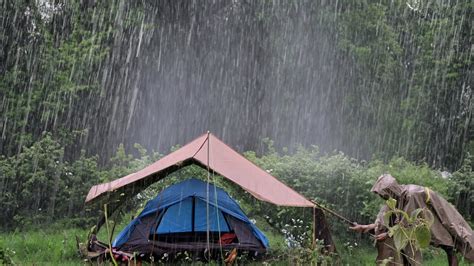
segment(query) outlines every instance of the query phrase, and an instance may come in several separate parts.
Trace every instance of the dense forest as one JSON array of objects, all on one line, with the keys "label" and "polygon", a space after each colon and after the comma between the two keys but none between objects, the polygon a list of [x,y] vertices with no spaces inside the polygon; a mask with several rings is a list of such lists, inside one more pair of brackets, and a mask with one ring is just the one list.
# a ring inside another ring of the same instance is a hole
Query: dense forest
[{"label": "dense forest", "polygon": [[[158,159],[176,145],[183,144],[209,130],[230,144],[264,169],[272,169],[275,175],[308,197],[321,201],[355,220],[370,221],[377,212],[378,201],[369,192],[371,182],[381,173],[389,171],[403,182],[430,186],[451,201],[467,219],[474,220],[474,175],[472,171],[474,148],[472,43],[474,14],[473,1],[418,0],[274,1],[217,0],[213,1],[164,0],[157,1],[93,0],[0,0],[0,210],[0,228],[7,230],[30,227],[63,219],[73,226],[87,227],[94,223],[97,212],[84,207],[84,198],[91,185],[121,177]],[[250,212],[268,217],[267,222],[278,220],[273,226],[280,228],[292,223],[284,219],[288,209],[267,213],[264,205]],[[334,188],[346,198],[342,203],[330,193]],[[241,191],[234,191],[248,202]]]},{"label": "dense forest", "polygon": [[187,1],[1,1],[0,96],[1,126],[0,153],[6,156],[14,156],[33,143],[46,131],[65,145],[65,159],[77,159],[81,149],[106,161],[121,142],[129,149],[137,142],[153,150],[167,150],[170,146],[188,141],[209,129],[241,150],[261,150],[260,139],[266,137],[273,139],[277,146],[293,148],[298,144],[319,146],[326,151],[341,150],[359,159],[370,159],[374,155],[387,159],[396,155],[434,166],[454,170],[459,167],[473,137],[472,129],[472,3],[468,1],[357,1],[220,1],[213,3]]}]

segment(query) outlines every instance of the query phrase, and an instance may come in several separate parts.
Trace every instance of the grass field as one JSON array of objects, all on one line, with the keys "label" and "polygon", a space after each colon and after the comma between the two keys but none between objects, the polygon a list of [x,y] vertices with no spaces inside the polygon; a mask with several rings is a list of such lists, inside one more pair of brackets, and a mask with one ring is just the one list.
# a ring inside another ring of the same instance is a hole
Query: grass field
[{"label": "grass field", "polygon": [[[7,233],[0,233],[0,251],[3,249],[3,256],[11,258],[14,264],[21,265],[82,265],[86,264],[80,257],[76,247],[75,235],[85,240],[87,234],[86,230],[76,229],[59,229],[52,227],[39,230],[23,231],[19,231]],[[375,249],[366,246],[348,249],[342,245],[342,247],[338,247],[341,259],[339,264],[344,265],[374,265]],[[446,258],[444,252],[436,249],[430,249],[424,252],[425,259],[423,264],[436,266],[447,265]],[[268,265],[292,265],[295,263],[286,259],[274,260],[271,259],[265,263]],[[0,264],[2,264],[2,253],[0,252]],[[254,262],[253,265],[257,265],[262,264],[262,262]],[[277,255],[278,250],[274,250],[272,254]],[[469,265],[464,262],[459,265]],[[284,251],[290,253],[292,251]]]}]

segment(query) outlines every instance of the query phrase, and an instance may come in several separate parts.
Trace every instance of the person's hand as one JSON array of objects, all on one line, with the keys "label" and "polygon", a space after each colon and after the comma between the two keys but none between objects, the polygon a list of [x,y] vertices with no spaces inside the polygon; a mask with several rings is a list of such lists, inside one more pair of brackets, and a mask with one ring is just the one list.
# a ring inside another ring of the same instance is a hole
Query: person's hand
[{"label": "person's hand", "polygon": [[382,233],[375,236],[377,237],[375,237],[377,241],[382,241],[388,238],[388,233],[386,232],[384,233]]},{"label": "person's hand", "polygon": [[355,224],[355,225],[351,227],[348,228],[350,229],[360,233],[364,233],[368,231],[367,226],[368,225],[360,225],[356,223]]}]

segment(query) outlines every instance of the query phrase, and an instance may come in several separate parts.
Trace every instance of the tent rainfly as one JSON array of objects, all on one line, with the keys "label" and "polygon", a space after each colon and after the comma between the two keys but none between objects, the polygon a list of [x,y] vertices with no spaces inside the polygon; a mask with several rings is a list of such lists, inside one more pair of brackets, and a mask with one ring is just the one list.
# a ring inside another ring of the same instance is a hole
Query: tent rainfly
[{"label": "tent rainfly", "polygon": [[[314,220],[314,238],[323,240],[329,251],[334,251],[334,246],[323,211],[315,204],[282,182],[254,164],[227,145],[215,136],[208,132],[152,164],[139,171],[110,182],[94,185],[90,190],[85,200],[87,204],[100,203],[108,203],[108,215],[112,214],[123,202],[125,198],[132,197],[150,185],[164,178],[170,173],[189,165],[194,164],[220,175],[236,184],[258,199],[279,206],[302,207],[313,208]],[[104,216],[98,223],[97,231],[105,221]]]},{"label": "tent rainfly", "polygon": [[[192,178],[170,186],[162,191],[153,199],[148,201],[142,212],[126,227],[118,235],[111,246],[117,250],[129,253],[147,254],[153,252],[154,256],[160,257],[165,253],[169,255],[183,251],[187,251],[200,253],[207,248],[216,253],[221,249],[229,250],[236,248],[242,251],[248,251],[254,254],[264,253],[269,246],[267,238],[248,218],[241,209],[237,202],[230,197],[224,190],[206,182]],[[207,233],[210,232],[207,240]]]}]

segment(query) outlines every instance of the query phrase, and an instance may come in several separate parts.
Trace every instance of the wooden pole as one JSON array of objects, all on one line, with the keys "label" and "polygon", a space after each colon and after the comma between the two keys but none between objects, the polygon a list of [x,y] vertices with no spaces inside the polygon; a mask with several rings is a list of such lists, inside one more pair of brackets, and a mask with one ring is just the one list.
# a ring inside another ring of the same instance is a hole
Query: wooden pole
[{"label": "wooden pole", "polygon": [[316,208],[314,205],[312,209],[313,214],[313,218],[312,233],[312,249],[314,250],[316,247]]},{"label": "wooden pole", "polygon": [[355,225],[356,223],[341,215],[330,209],[325,207],[314,201],[310,200],[313,204],[314,204],[319,208],[327,212],[343,221],[350,224],[351,225]]},{"label": "wooden pole", "polygon": [[210,242],[210,236],[209,211],[209,193],[210,173],[210,168],[209,164],[210,158],[210,131],[207,131],[207,186],[206,190],[207,202],[206,207],[207,227],[207,236],[206,234],[207,240],[207,245],[208,257],[209,261],[211,259]]}]

